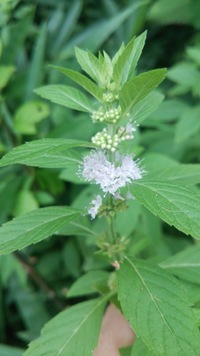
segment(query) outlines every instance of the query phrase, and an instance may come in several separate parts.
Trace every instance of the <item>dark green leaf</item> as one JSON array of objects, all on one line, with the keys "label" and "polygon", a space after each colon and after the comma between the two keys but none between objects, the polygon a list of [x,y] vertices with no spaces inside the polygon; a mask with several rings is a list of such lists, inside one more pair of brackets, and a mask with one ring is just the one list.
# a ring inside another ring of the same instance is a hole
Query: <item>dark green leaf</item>
[{"label": "dark green leaf", "polygon": [[25,144],[17,147],[12,150],[5,155],[0,161],[0,167],[6,166],[12,164],[23,164],[33,166],[51,168],[65,168],[70,164],[75,163],[76,165],[80,163],[80,156],[75,152],[70,149],[77,147],[94,147],[93,143],[83,141],[66,139],[42,139],[40,140],[32,141]]},{"label": "dark green leaf", "polygon": [[188,188],[180,185],[174,184],[173,182],[165,180],[149,180],[138,180],[132,185],[130,189],[132,193],[138,200],[142,204],[154,214],[158,216],[169,224],[174,226],[185,233],[190,235],[200,240],[200,196]]},{"label": "dark green leaf", "polygon": [[146,262],[127,258],[121,266],[118,277],[119,297],[123,312],[133,328],[137,336],[141,338],[153,354],[169,356],[176,355],[181,355],[185,356],[192,355],[197,355],[200,348],[200,336],[195,316],[192,310],[189,306],[189,301],[186,293],[181,284],[171,275],[157,266],[154,266]]},{"label": "dark green leaf", "polygon": [[97,343],[101,324],[102,315],[104,310],[107,297],[89,301],[78,304],[61,312],[49,322],[45,325],[39,338],[31,343],[29,349],[24,354],[24,356],[30,356],[43,355],[54,356],[58,355],[75,356],[79,355],[83,356],[87,356],[91,355]]},{"label": "dark green leaf", "polygon": [[79,90],[69,86],[61,85],[49,85],[42,87],[35,90],[35,93],[46,99],[50,100],[54,103],[76,110],[86,112],[90,112],[90,114],[93,110],[93,106],[90,100],[80,91]]},{"label": "dark green leaf", "polygon": [[164,80],[166,74],[166,70],[164,69],[156,69],[158,70],[153,70],[139,75],[131,79],[123,85],[120,91],[119,101],[122,108],[122,111],[124,115],[128,113],[133,107],[135,105],[141,100],[143,99],[154,89]]},{"label": "dark green leaf", "polygon": [[60,228],[64,227],[66,224],[80,216],[80,211],[66,207],[48,207],[46,208],[38,209],[25,214],[18,217],[3,225],[0,229],[0,253],[3,254],[9,253],[18,249],[21,249],[34,243],[36,243],[52,235],[57,232]]},{"label": "dark green leaf", "polygon": [[51,66],[54,68],[58,70],[77,83],[81,86],[97,99],[101,101],[102,99],[102,91],[95,83],[85,76],[78,72],[70,69],[56,66]]}]

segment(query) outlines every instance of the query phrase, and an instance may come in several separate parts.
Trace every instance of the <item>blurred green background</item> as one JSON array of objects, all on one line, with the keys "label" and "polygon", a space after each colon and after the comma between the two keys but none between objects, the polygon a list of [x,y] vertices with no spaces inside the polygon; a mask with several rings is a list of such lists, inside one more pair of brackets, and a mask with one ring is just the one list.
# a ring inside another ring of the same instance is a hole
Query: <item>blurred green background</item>
[{"label": "blurred green background", "polygon": [[[42,100],[32,92],[36,87],[51,83],[64,83],[74,85],[64,76],[47,65],[54,64],[79,70],[74,54],[74,46],[97,53],[103,49],[111,56],[115,53],[123,41],[127,43],[134,35],[138,35],[146,29],[148,33],[146,45],[139,63],[137,73],[147,70],[162,67],[168,67],[168,77],[159,89],[165,96],[165,100],[155,112],[141,126],[135,138],[137,155],[144,157],[144,166],[147,173],[171,179],[181,179],[184,184],[192,186],[194,190],[199,191],[199,187],[194,185],[199,181],[199,170],[192,164],[200,162],[200,4],[200,0],[157,0],[153,1],[131,0],[73,0],[38,0],[34,1],[0,0],[0,25],[1,29],[0,58],[0,155],[25,142],[45,137],[75,138],[85,140],[89,140],[96,130],[87,114],[78,113]],[[84,231],[80,226],[81,220],[58,233],[58,235],[13,254],[0,257],[0,356],[18,356],[30,341],[39,335],[41,327],[54,315],[68,305],[76,303],[80,298],[66,299],[68,289],[76,279],[86,272],[98,269],[109,269],[107,260],[97,254],[92,254],[96,250],[94,238],[102,228],[102,223],[98,220],[94,223],[83,217]],[[73,170],[47,170],[22,166],[11,166],[0,170],[0,223],[33,209],[50,205],[69,205],[85,207],[91,199],[94,188],[83,184]],[[127,214],[121,213],[116,222],[119,233],[134,236],[134,243],[130,243],[130,250],[134,255],[161,260],[190,245],[192,241],[176,230],[167,226],[133,201]],[[185,164],[191,164],[192,179],[188,180]],[[176,163],[181,163],[174,174]]]}]

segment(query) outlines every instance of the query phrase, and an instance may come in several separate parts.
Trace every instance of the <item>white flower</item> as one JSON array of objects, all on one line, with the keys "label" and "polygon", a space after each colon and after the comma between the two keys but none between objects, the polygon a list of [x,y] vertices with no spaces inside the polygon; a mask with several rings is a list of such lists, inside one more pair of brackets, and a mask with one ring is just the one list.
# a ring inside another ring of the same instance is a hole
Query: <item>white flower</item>
[{"label": "white flower", "polygon": [[89,210],[88,211],[88,212],[91,216],[93,220],[94,219],[98,212],[99,208],[102,204],[102,199],[100,195],[98,195],[95,197],[96,198],[92,200],[90,204],[91,204],[91,206]]},{"label": "white flower", "polygon": [[92,150],[89,155],[85,157],[83,162],[81,174],[86,181],[93,182],[100,185],[101,189],[106,193],[108,192],[113,195],[117,192],[118,189],[125,186],[133,180],[142,178],[142,170],[138,166],[137,162],[134,162],[130,155],[122,155],[117,152],[115,153],[114,158],[115,163],[111,163],[107,158],[104,151]]}]

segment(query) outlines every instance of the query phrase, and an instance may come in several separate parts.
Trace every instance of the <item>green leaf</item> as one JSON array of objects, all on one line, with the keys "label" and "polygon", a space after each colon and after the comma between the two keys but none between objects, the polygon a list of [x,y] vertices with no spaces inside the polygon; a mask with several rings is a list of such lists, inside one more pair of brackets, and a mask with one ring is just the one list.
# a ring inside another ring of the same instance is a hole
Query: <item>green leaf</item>
[{"label": "green leaf", "polygon": [[28,212],[39,208],[38,203],[34,195],[31,190],[25,189],[24,189],[20,191],[16,199],[13,214],[14,216],[18,216]]},{"label": "green leaf", "polygon": [[122,110],[123,115],[127,114],[133,107],[138,102],[143,99],[154,89],[162,82],[165,77],[166,73],[166,69],[158,69],[156,70],[152,70],[134,77],[124,84],[121,89],[119,99]]},{"label": "green leaf", "polygon": [[175,134],[175,141],[178,143],[182,142],[190,137],[200,130],[200,106],[197,106],[189,108],[188,109],[184,111],[180,118],[180,119],[177,124]]},{"label": "green leaf", "polygon": [[169,224],[175,226],[179,230],[183,231],[185,234],[189,234],[195,238],[200,239],[200,196],[188,188],[166,180],[142,180],[138,180],[129,188],[138,201],[154,214]]},{"label": "green leaf", "polygon": [[144,163],[145,169],[148,173],[148,178],[163,179],[171,180],[175,183],[180,183],[186,186],[188,186],[200,183],[200,164],[181,164],[168,156],[160,154],[154,153],[149,153],[144,156]]},{"label": "green leaf", "polygon": [[120,86],[124,84],[127,80],[129,78],[134,74],[134,71],[140,56],[145,43],[146,35],[146,31],[136,38],[137,39],[134,38],[128,43],[117,60],[114,66],[113,71],[113,78],[117,85]]},{"label": "green leaf", "polygon": [[23,349],[16,347],[14,347],[6,345],[0,344],[0,354],[3,356],[21,356],[24,351]]},{"label": "green leaf", "polygon": [[158,109],[154,112],[153,116],[152,116],[154,120],[164,122],[175,121],[173,120],[179,118],[182,113],[188,108],[188,104],[186,102],[176,99],[165,99],[164,102],[162,102]]},{"label": "green leaf", "polygon": [[195,64],[186,62],[181,62],[183,63],[179,63],[170,69],[167,74],[167,77],[178,84],[185,87],[190,88],[194,87],[198,82],[200,77],[200,75]]},{"label": "green leaf", "polygon": [[42,97],[51,101],[54,103],[76,110],[84,112],[90,112],[90,114],[93,110],[93,106],[90,100],[80,91],[79,90],[69,86],[61,85],[49,85],[42,87],[35,90],[34,92]]},{"label": "green leaf", "polygon": [[109,275],[109,273],[105,271],[101,271],[95,270],[97,271],[91,271],[82,276],[76,281],[74,283],[70,288],[67,293],[67,297],[71,297],[80,296],[91,294],[97,292],[98,286],[99,284],[106,283],[108,279]]},{"label": "green leaf", "polygon": [[95,83],[85,76],[78,72],[70,69],[57,66],[50,66],[58,70],[77,83],[90,93],[93,96],[98,100],[102,101],[102,91]]},{"label": "green leaf", "polygon": [[0,90],[4,88],[8,82],[13,73],[15,72],[16,68],[12,66],[2,66],[1,64],[0,69]]},{"label": "green leaf", "polygon": [[46,355],[51,356],[65,355],[66,356],[75,356],[79,355],[84,356],[92,355],[92,352],[97,344],[101,323],[102,315],[104,310],[107,297],[104,298],[83,302],[65,310],[60,313],[45,325],[39,338],[31,343],[29,349],[24,354],[24,356]]},{"label": "green leaf", "polygon": [[94,80],[98,83],[101,79],[100,70],[101,69],[100,67],[101,63],[98,60],[91,52],[87,51],[85,51],[77,47],[75,49],[75,54],[78,62],[82,69]]},{"label": "green leaf", "polygon": [[155,356],[155,354],[147,349],[146,344],[145,346],[144,342],[141,340],[142,339],[137,337],[135,341],[134,342],[130,356]]},{"label": "green leaf", "polygon": [[110,58],[104,51],[104,57],[100,52],[98,58],[93,55],[94,54],[88,51],[84,51],[76,47],[75,51],[77,59],[80,65],[85,72],[95,81],[101,86],[104,87],[107,85],[108,79],[109,78],[111,77],[113,68],[112,67],[112,63]]},{"label": "green leaf", "polygon": [[141,338],[153,354],[169,356],[176,355],[181,355],[185,356],[192,355],[197,355],[200,348],[200,336],[195,317],[192,310],[189,306],[189,301],[186,293],[182,286],[175,277],[158,267],[142,261],[127,258],[122,264],[118,274],[118,281],[119,299],[125,316],[129,321],[137,336]]},{"label": "green leaf", "polygon": [[24,104],[18,108],[15,114],[14,118],[15,122],[14,121],[14,126],[17,131],[22,134],[33,135],[37,133],[37,131],[36,124],[46,118],[49,114],[49,110],[48,106],[44,103],[40,101],[29,101]]},{"label": "green leaf", "polygon": [[193,246],[188,248],[180,252],[164,261],[159,264],[162,268],[166,269],[179,277],[191,282],[195,283],[200,284],[200,245],[195,245]]},{"label": "green leaf", "polygon": [[134,109],[131,114],[131,119],[134,123],[139,124],[141,123],[149,116],[155,111],[162,101],[163,101],[164,97],[161,93],[155,91],[149,94],[143,99],[134,105]]},{"label": "green leaf", "polygon": [[28,69],[28,74],[26,83],[25,88],[25,97],[27,101],[29,99],[35,96],[33,92],[35,88],[39,86],[43,82],[43,78],[45,74],[44,65],[45,48],[46,44],[47,32],[47,28],[46,24],[43,24],[40,29],[38,34],[37,35],[37,40],[32,54],[31,57],[30,67]]},{"label": "green leaf", "polygon": [[[6,166],[12,164],[22,164],[46,168],[66,168],[68,165],[73,163],[78,164],[80,163],[80,157],[74,152],[70,149],[77,147],[95,147],[92,143],[84,141],[65,139],[53,139],[48,138],[46,139],[36,140],[17,147],[12,150],[5,155],[0,161],[0,167]],[[66,152],[64,151],[69,150]]]},{"label": "green leaf", "polygon": [[189,57],[194,61],[195,61],[197,65],[200,65],[200,49],[197,47],[188,47],[186,51],[188,56]]},{"label": "green leaf", "polygon": [[61,228],[65,226],[66,224],[80,216],[80,211],[66,207],[48,207],[35,210],[20,216],[4,224],[0,229],[0,253],[4,254],[12,252],[38,242],[50,236],[55,233]]},{"label": "green leaf", "polygon": [[200,164],[178,164],[173,167],[172,167],[161,170],[154,175],[157,179],[166,179],[174,181],[174,183],[180,183],[186,186],[188,186],[200,183]]},{"label": "green leaf", "polygon": [[132,16],[137,16],[137,10],[144,6],[148,4],[148,1],[140,1],[130,6],[126,6],[124,10],[121,11],[115,15],[105,20],[101,20],[92,25],[88,27],[79,34],[73,38],[62,52],[60,57],[65,60],[67,56],[72,55],[74,46],[80,46],[89,50],[96,53],[106,40],[108,40],[112,33],[115,33],[126,20]]}]

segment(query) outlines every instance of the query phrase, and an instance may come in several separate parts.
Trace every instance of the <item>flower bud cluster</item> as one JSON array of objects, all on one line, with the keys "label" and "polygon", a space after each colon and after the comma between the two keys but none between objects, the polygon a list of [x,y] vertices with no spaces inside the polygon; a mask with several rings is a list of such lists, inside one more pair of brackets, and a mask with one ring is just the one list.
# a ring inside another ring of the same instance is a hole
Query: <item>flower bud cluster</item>
[{"label": "flower bud cluster", "polygon": [[115,152],[117,145],[118,147],[119,142],[119,138],[117,134],[116,134],[112,136],[108,133],[108,129],[104,128],[102,132],[98,132],[93,138],[92,136],[92,142],[96,145],[100,147],[102,149],[106,149],[112,151],[110,152]]},{"label": "flower bud cluster", "polygon": [[117,133],[112,136],[108,133],[108,129],[104,128],[102,132],[98,132],[93,138],[92,136],[92,142],[99,147],[104,150],[108,150],[112,152],[115,152],[117,147],[118,146],[120,142],[133,139],[134,136],[133,133],[135,129],[131,124],[127,124],[126,127],[121,126],[118,130]]},{"label": "flower bud cluster", "polygon": [[104,102],[109,103],[113,102],[114,100],[118,100],[118,94],[115,94],[111,92],[106,92],[104,93],[103,94],[103,98]]},{"label": "flower bud cluster", "polygon": [[92,114],[92,120],[95,122],[102,122],[106,121],[106,122],[115,124],[120,119],[121,115],[121,107],[119,106],[116,108],[111,108],[107,110],[106,110],[102,107],[100,107],[96,112],[95,110]]}]

